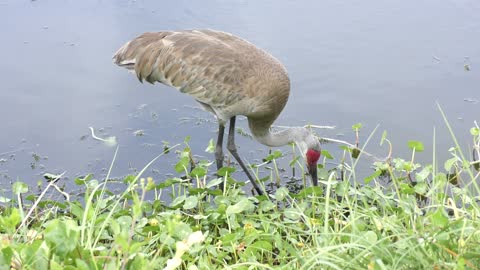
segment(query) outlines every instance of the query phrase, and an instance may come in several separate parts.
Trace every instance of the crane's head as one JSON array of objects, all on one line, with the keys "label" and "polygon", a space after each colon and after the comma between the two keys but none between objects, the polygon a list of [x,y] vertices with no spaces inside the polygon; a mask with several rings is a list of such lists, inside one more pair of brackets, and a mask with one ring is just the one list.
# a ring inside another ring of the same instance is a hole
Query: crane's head
[{"label": "crane's head", "polygon": [[318,139],[309,128],[301,128],[304,129],[301,133],[303,135],[298,139],[296,143],[300,150],[304,155],[306,163],[307,168],[309,173],[312,178],[312,182],[314,186],[318,186],[317,165],[318,161],[320,157],[321,153],[320,143]]}]

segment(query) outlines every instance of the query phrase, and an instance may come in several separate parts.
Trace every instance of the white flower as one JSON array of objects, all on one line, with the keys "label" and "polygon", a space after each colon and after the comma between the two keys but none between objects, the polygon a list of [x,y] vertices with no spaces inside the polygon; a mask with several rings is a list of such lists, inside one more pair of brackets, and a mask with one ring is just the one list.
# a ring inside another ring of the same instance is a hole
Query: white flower
[{"label": "white flower", "polygon": [[162,270],[173,270],[177,268],[177,267],[181,265],[182,261],[179,257],[174,257],[171,259],[167,260],[167,266]]},{"label": "white flower", "polygon": [[203,235],[202,231],[197,231],[191,234],[190,234],[187,240],[187,245],[190,246],[196,243],[200,243],[204,241],[205,240],[205,236]]},{"label": "white flower", "polygon": [[203,242],[205,239],[205,237],[201,231],[197,231],[189,235],[187,240],[181,241],[176,242],[176,251],[175,256],[171,259],[167,260],[167,266],[162,270],[173,270],[180,266],[182,262],[181,256],[186,252],[188,251],[190,247],[194,244]]},{"label": "white flower", "polygon": [[179,257],[180,258],[189,248],[188,244],[185,243],[181,241],[180,241],[176,243],[176,252],[175,257]]}]

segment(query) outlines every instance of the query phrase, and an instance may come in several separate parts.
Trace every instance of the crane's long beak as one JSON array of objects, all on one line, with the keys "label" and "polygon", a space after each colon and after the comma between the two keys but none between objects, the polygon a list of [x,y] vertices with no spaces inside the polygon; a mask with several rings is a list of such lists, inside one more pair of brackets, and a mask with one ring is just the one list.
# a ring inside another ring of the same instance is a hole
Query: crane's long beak
[{"label": "crane's long beak", "polygon": [[313,186],[318,186],[318,181],[317,168],[317,164],[312,164],[314,165],[308,166],[308,170],[310,175],[312,179],[312,182]]}]

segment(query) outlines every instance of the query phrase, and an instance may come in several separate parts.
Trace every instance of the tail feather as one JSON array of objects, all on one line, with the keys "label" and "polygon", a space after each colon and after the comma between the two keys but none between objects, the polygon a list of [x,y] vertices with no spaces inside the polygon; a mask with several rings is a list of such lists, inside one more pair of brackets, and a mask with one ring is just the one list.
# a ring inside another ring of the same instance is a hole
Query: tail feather
[{"label": "tail feather", "polygon": [[[161,32],[159,33],[145,33],[138,37],[126,43],[114,54],[113,59],[114,63],[132,72],[136,73],[141,82],[146,77],[141,74],[150,74],[154,65],[151,62],[157,58],[151,56],[158,56],[159,52],[154,45],[171,32]],[[146,54],[150,57],[142,57]]]}]

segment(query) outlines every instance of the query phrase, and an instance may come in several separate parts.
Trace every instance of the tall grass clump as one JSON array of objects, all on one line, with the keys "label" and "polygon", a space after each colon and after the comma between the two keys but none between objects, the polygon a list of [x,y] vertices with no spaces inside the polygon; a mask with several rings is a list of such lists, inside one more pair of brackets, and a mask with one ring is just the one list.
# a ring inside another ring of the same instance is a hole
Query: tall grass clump
[{"label": "tall grass clump", "polygon": [[[178,145],[168,148],[136,175],[123,178],[124,191],[117,194],[109,190],[110,172],[104,181],[99,181],[90,175],[75,179],[75,183],[83,188],[83,193],[76,197],[57,188],[56,182],[61,176],[53,177],[41,194],[33,194],[25,184],[17,181],[12,188],[12,197],[2,196],[0,223],[0,269],[270,269],[478,269],[480,264],[480,230],[478,196],[480,128],[476,125],[471,129],[472,146],[468,153],[460,147],[445,117],[454,145],[449,149],[433,149],[431,164],[419,164],[414,157],[425,149],[420,141],[408,141],[411,156],[407,159],[392,156],[392,144],[384,132],[380,143],[390,149],[388,157],[382,159],[374,158],[371,175],[365,177],[355,171],[359,160],[373,157],[359,144],[358,135],[362,125],[353,125],[358,138],[355,144],[343,146],[337,157],[324,150],[322,163],[318,165],[320,186],[303,188],[298,190],[281,186],[277,160],[291,157],[290,166],[297,172],[303,172],[302,162],[295,153],[294,147],[290,154],[274,152],[267,156],[264,163],[251,165],[254,175],[269,166],[272,175],[260,180],[269,194],[261,196],[250,196],[244,181],[233,179],[234,167],[226,167],[217,172],[212,169],[212,161],[194,159],[186,140],[182,150]],[[178,154],[177,177],[165,179],[154,179],[144,174],[152,163],[168,152]],[[445,161],[436,160],[437,151],[448,151],[451,157]],[[63,196],[61,200],[54,200],[49,196],[58,192]],[[436,135],[434,130],[432,139],[435,146]],[[224,182],[223,191],[217,188]],[[164,200],[166,194],[170,194],[170,199]],[[239,172],[235,177],[244,178]]]}]

